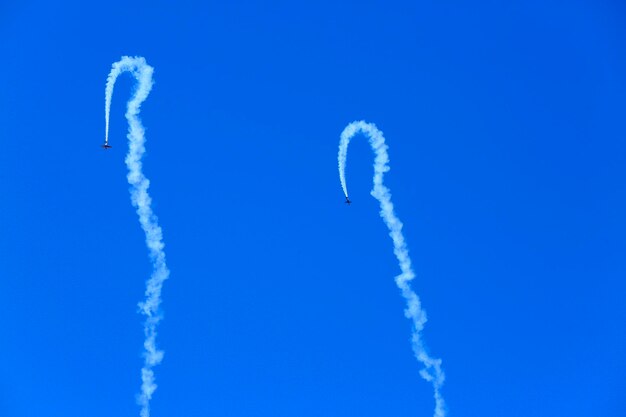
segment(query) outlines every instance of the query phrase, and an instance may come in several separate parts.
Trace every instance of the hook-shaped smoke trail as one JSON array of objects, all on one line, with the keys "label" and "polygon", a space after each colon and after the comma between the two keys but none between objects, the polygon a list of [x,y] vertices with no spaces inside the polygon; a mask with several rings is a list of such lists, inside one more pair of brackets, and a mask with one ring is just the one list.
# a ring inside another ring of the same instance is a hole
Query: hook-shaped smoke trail
[{"label": "hook-shaped smoke trail", "polygon": [[161,362],[164,353],[157,349],[155,341],[157,333],[156,328],[161,318],[159,313],[162,285],[169,275],[169,271],[166,265],[162,232],[157,219],[151,208],[151,199],[148,193],[149,181],[143,174],[141,160],[145,149],[144,144],[145,140],[144,129],[138,117],[141,105],[150,92],[153,83],[152,78],[153,68],[147,64],[143,57],[124,57],[119,61],[114,63],[107,79],[105,103],[106,131],[106,139],[108,143],[108,133],[111,98],[117,77],[125,72],[130,72],[135,78],[138,84],[132,98],[128,101],[126,115],[129,125],[127,137],[129,141],[129,150],[125,160],[128,170],[127,180],[131,186],[131,201],[137,212],[141,226],[145,234],[153,269],[152,275],[146,283],[145,300],[139,304],[140,310],[146,317],[144,328],[145,337],[144,346],[144,364],[141,371],[142,383],[141,392],[138,396],[138,402],[141,407],[140,417],[150,417],[150,400],[157,386],[154,381],[153,367]]},{"label": "hook-shaped smoke trail", "polygon": [[441,359],[431,358],[422,340],[421,333],[427,320],[425,311],[421,307],[419,296],[411,289],[409,282],[416,276],[413,272],[406,242],[402,232],[403,225],[394,212],[390,190],[383,184],[383,174],[389,170],[389,159],[383,134],[373,124],[362,121],[356,121],[349,124],[341,134],[338,157],[338,163],[340,179],[344,193],[347,199],[348,195],[345,177],[345,170],[348,146],[352,137],[360,131],[369,137],[370,144],[375,154],[373,185],[371,193],[380,203],[380,214],[387,226],[394,244],[394,252],[399,262],[401,273],[394,279],[407,303],[405,314],[412,322],[413,327],[412,340],[412,347],[416,358],[425,367],[420,371],[420,375],[433,386],[435,403],[434,417],[445,417],[445,405],[441,390],[444,380],[444,374],[441,368]]}]

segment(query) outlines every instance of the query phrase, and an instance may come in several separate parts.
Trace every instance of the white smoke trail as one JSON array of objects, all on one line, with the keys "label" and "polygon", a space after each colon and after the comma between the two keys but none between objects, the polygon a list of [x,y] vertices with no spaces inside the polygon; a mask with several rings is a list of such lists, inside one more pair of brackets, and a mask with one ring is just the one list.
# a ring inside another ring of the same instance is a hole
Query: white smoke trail
[{"label": "white smoke trail", "polygon": [[157,333],[156,328],[161,318],[159,313],[162,285],[169,275],[169,271],[166,265],[162,232],[157,219],[151,208],[151,199],[148,193],[149,181],[143,174],[141,159],[145,150],[144,129],[138,117],[142,103],[147,97],[152,87],[153,68],[147,64],[143,57],[124,57],[113,65],[107,79],[105,102],[106,132],[106,142],[108,142],[109,114],[114,85],[118,76],[125,72],[129,72],[137,79],[138,84],[133,96],[127,104],[126,117],[130,126],[127,136],[129,143],[129,150],[125,160],[128,170],[127,180],[131,186],[130,192],[132,204],[136,208],[140,223],[145,235],[153,270],[151,277],[146,283],[145,300],[139,304],[140,310],[147,317],[144,326],[144,364],[141,371],[142,385],[137,401],[141,408],[140,417],[150,417],[150,400],[157,386],[154,381],[153,367],[162,361],[163,352],[157,349],[155,342]]},{"label": "white smoke trail", "polygon": [[416,358],[425,367],[420,371],[420,375],[433,386],[435,403],[434,417],[444,417],[446,412],[444,400],[441,394],[441,389],[445,378],[441,366],[441,360],[430,357],[421,337],[421,333],[427,320],[425,311],[421,307],[421,303],[417,294],[410,288],[409,283],[415,276],[402,230],[403,225],[395,215],[390,191],[383,183],[383,174],[389,170],[387,148],[384,136],[373,124],[362,121],[356,121],[349,124],[342,132],[339,146],[338,163],[341,185],[347,199],[348,195],[345,177],[345,170],[348,146],[352,137],[360,131],[368,136],[370,144],[375,154],[373,186],[371,193],[380,203],[380,214],[387,226],[394,244],[394,252],[399,262],[401,273],[394,279],[407,303],[405,314],[412,322],[413,326],[412,339],[412,347]]}]

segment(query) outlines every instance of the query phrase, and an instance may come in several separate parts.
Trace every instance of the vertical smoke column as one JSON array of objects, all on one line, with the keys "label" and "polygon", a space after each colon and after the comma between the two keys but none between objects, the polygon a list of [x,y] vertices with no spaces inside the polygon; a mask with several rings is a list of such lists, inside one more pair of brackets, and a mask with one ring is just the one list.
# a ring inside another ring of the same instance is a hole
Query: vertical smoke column
[{"label": "vertical smoke column", "polygon": [[421,333],[427,320],[425,311],[421,307],[421,303],[417,294],[410,288],[409,283],[415,276],[402,230],[403,225],[394,213],[390,190],[383,184],[383,174],[389,170],[387,148],[382,132],[377,129],[375,125],[361,121],[355,121],[347,126],[341,134],[338,157],[338,165],[341,185],[347,199],[348,195],[345,177],[345,170],[348,146],[352,137],[360,131],[369,137],[370,144],[375,154],[374,171],[372,196],[380,202],[380,214],[387,226],[394,244],[394,252],[398,260],[401,272],[395,279],[407,304],[405,315],[412,321],[412,346],[416,359],[425,366],[420,372],[420,375],[433,386],[435,403],[434,417],[445,417],[445,404],[441,394],[441,390],[444,380],[444,374],[441,368],[441,360],[430,357],[421,337]]},{"label": "vertical smoke column", "polygon": [[106,142],[108,142],[109,114],[114,85],[118,76],[125,72],[130,72],[135,78],[138,84],[133,96],[127,104],[126,117],[130,126],[127,136],[129,143],[129,149],[125,161],[128,168],[127,180],[131,186],[130,192],[132,204],[136,208],[140,223],[146,237],[146,242],[153,268],[152,275],[146,283],[145,300],[139,304],[142,314],[146,316],[144,327],[145,338],[144,345],[144,364],[141,371],[142,383],[141,392],[138,396],[138,402],[141,407],[140,417],[150,417],[150,400],[157,386],[154,381],[153,367],[161,362],[164,353],[156,348],[155,340],[157,335],[156,328],[161,318],[159,313],[162,285],[169,275],[169,271],[166,265],[162,232],[157,219],[151,208],[151,199],[148,193],[149,181],[143,174],[141,159],[145,150],[144,129],[138,117],[142,103],[148,96],[152,87],[152,78],[153,68],[147,64],[143,57],[124,57],[119,61],[114,63],[107,80],[105,95]]}]

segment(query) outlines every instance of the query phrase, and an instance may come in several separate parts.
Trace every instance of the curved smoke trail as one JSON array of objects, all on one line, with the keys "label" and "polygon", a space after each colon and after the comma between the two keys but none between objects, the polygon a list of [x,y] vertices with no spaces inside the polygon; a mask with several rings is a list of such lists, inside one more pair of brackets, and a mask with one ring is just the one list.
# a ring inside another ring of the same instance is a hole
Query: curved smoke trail
[{"label": "curved smoke trail", "polygon": [[141,371],[142,383],[141,392],[138,396],[138,402],[141,407],[140,417],[149,417],[151,397],[157,387],[154,381],[153,367],[162,361],[163,352],[156,348],[156,328],[161,318],[159,314],[162,285],[169,275],[169,271],[166,265],[162,232],[157,219],[151,208],[151,199],[148,193],[149,181],[143,174],[141,159],[145,150],[144,129],[138,117],[142,103],[148,96],[153,84],[152,79],[153,68],[147,64],[143,57],[124,57],[113,65],[107,79],[105,94],[106,142],[108,142],[109,114],[114,85],[118,76],[125,72],[130,72],[138,82],[136,90],[127,104],[126,117],[130,126],[127,136],[129,143],[129,150],[125,160],[128,170],[127,180],[131,186],[130,192],[132,204],[136,208],[140,223],[146,237],[146,241],[153,267],[153,273],[146,283],[145,300],[139,304],[140,310],[147,317],[144,326],[144,364]]},{"label": "curved smoke trail", "polygon": [[345,177],[345,170],[348,146],[352,137],[360,131],[369,137],[370,144],[375,154],[373,186],[371,193],[380,203],[380,214],[387,226],[394,244],[394,252],[399,262],[401,273],[394,279],[407,303],[405,314],[412,322],[413,326],[412,339],[412,346],[416,359],[425,366],[420,372],[420,375],[433,386],[435,403],[434,417],[445,417],[445,405],[441,390],[444,380],[444,374],[441,368],[441,360],[430,357],[422,340],[421,333],[427,320],[425,311],[421,307],[421,303],[417,294],[410,288],[409,283],[415,276],[402,230],[403,225],[394,212],[390,190],[383,184],[383,174],[389,170],[389,159],[383,134],[373,124],[362,121],[356,121],[349,124],[342,132],[339,146],[338,163],[340,179],[344,193],[347,199],[348,195]]}]

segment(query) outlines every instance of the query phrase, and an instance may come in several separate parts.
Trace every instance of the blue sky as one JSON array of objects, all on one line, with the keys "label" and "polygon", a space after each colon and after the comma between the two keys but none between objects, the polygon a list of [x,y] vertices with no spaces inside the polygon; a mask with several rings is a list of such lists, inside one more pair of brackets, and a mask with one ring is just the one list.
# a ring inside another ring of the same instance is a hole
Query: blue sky
[{"label": "blue sky", "polygon": [[385,182],[391,190],[418,276],[413,285],[430,317],[423,335],[433,355],[442,358],[447,378],[443,391],[451,416],[622,416],[626,414],[626,306],[623,301],[626,290],[626,124],[626,7],[618,1],[397,2],[320,2],[87,2],[4,1],[0,7],[1,94],[0,219],[0,416],[136,416],[143,331],[137,309],[150,269],[144,237],[130,203],[124,163],[127,127],[123,112],[134,83],[128,75],[119,79],[113,99],[109,153],[99,149],[104,133],[104,86],[111,64],[123,55],[143,55],[155,69],[153,91],[141,110],[148,142],[144,168],[164,236],[171,277],[165,284],[159,342],[166,358],[156,370],[158,387],[152,404],[154,417],[175,415],[240,417],[431,416],[433,406],[431,387],[421,379],[410,349],[410,327],[403,315],[404,304],[392,279],[400,272],[376,202],[370,195],[373,157],[365,139],[356,137],[349,150],[347,177],[353,205],[345,208],[337,171],[338,136],[347,123],[361,118],[377,124],[386,136],[392,165]]}]

